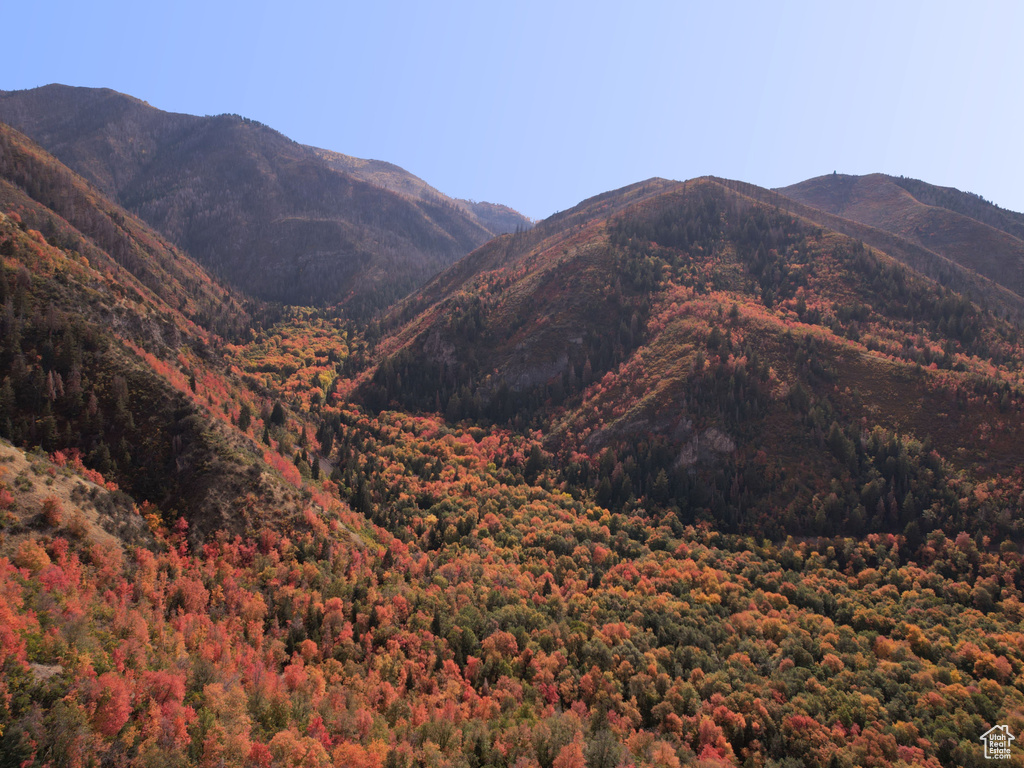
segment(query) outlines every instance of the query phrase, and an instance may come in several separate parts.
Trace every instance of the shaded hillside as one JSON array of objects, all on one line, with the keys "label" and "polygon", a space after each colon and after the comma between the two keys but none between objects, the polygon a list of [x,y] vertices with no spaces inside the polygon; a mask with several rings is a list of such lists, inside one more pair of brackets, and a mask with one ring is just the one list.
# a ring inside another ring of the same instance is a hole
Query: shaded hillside
[{"label": "shaded hillside", "polygon": [[170,519],[184,514],[198,534],[216,529],[245,530],[269,511],[294,515],[298,491],[285,487],[264,462],[264,450],[236,429],[242,409],[259,415],[261,399],[254,393],[228,386],[230,367],[218,358],[222,340],[209,329],[249,330],[252,319],[203,270],[24,137],[4,125],[0,131],[0,435],[19,444],[60,454],[69,462],[97,473]]},{"label": "shaded hillside", "polygon": [[832,174],[778,189],[778,192],[796,201],[855,222],[888,232],[935,253],[983,276],[1020,296],[1024,296],[1024,216],[1000,209],[975,196],[909,179],[898,179],[878,174],[855,176]]},{"label": "shaded hillside", "polygon": [[0,119],[21,130],[230,283],[261,298],[290,303],[317,304],[344,303],[354,314],[367,314],[394,301],[492,236],[492,231],[464,205],[441,196],[425,199],[395,192],[335,167],[312,148],[304,147],[265,126],[237,116],[198,117],[166,113],[114,91],[55,86],[0,94]]},{"label": "shaded hillside", "polygon": [[25,226],[40,231],[50,245],[79,254],[95,268],[105,272],[120,268],[163,301],[202,327],[223,335],[234,334],[249,326],[251,321],[237,297],[212,280],[204,270],[133,216],[103,197],[97,190],[17,131],[0,123],[0,201],[6,210],[17,212]]},{"label": "shaded hillside", "polygon": [[[676,185],[672,182],[655,179],[590,199],[540,223],[531,231],[497,238],[458,262],[396,307],[383,322],[389,334],[380,347],[384,360],[371,381],[363,386],[364,397],[375,407],[387,407],[391,402],[418,409],[439,409],[455,418],[489,413],[499,420],[531,418],[549,380],[570,368],[587,378],[620,362],[626,351],[619,336],[622,326],[638,327],[645,298],[639,290],[622,290],[613,250],[593,235],[607,218],[624,207]],[[592,373],[584,373],[589,359]]]},{"label": "shaded hillside", "polygon": [[360,159],[336,152],[310,147],[315,153],[332,167],[378,186],[417,200],[453,203],[469,214],[476,222],[493,236],[530,229],[533,221],[507,206],[491,203],[449,198],[424,181],[398,166],[384,161]]},{"label": "shaded hillside", "polygon": [[[393,310],[378,344],[333,311],[292,308],[277,323],[223,343],[141,282],[153,267],[145,250],[132,250],[134,274],[17,185],[6,182],[0,224],[0,429],[32,452],[0,444],[0,767],[29,765],[590,768],[983,766],[979,734],[996,722],[1024,728],[1021,539],[1022,352],[1019,331],[860,242],[704,178],[684,184],[653,180],[595,198],[528,231],[489,242]],[[437,414],[364,408],[348,397],[362,385],[361,395]],[[51,244],[21,213],[69,240]],[[77,199],[128,218],[108,201]],[[132,244],[156,237],[132,226]]]},{"label": "shaded hillside", "polygon": [[885,253],[924,276],[1019,324],[1024,323],[1024,298],[997,282],[976,272],[952,259],[891,232],[864,224],[797,201],[774,190],[767,190],[748,183],[724,179],[715,180],[739,193],[753,198],[771,206],[780,206],[788,212],[833,231],[845,234]]},{"label": "shaded hillside", "polygon": [[[591,202],[522,236],[496,239],[441,275],[393,311],[391,332],[379,346],[383,359],[360,391],[369,405],[443,412],[450,421],[482,418],[522,428],[543,429],[568,488],[596,488],[596,501],[618,508],[669,506],[687,517],[752,530],[835,532],[964,525],[953,503],[958,472],[1001,475],[1009,482],[1000,504],[1014,504],[1023,402],[1019,330],[863,243],[736,192],[712,179],[684,183],[650,182],[605,197],[603,211]],[[894,454],[908,457],[906,467],[895,473],[887,460]],[[1019,530],[1020,520],[1010,514],[1006,530]]]}]

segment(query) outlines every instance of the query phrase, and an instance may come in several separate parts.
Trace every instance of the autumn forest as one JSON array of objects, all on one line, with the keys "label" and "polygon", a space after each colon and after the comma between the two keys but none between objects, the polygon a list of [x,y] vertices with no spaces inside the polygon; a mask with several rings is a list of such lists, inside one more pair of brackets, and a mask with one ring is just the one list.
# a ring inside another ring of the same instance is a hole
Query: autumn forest
[{"label": "autumn forest", "polygon": [[325,768],[782,768],[986,766],[981,736],[996,724],[1024,732],[1024,217],[969,194],[911,179],[833,174],[775,191],[710,176],[683,182],[652,179],[603,194],[536,223],[503,206],[451,199],[398,167],[303,146],[250,119],[172,115],[113,91],[53,87],[0,94],[0,766],[237,766]]}]

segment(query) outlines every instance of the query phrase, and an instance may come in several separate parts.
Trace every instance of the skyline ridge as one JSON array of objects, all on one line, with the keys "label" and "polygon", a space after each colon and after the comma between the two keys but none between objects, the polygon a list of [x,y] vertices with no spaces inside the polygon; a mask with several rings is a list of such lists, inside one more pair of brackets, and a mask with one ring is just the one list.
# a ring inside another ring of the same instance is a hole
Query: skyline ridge
[{"label": "skyline ridge", "polygon": [[1008,209],[1024,210],[1018,178],[1024,174],[1015,128],[1024,122],[1023,106],[1011,98],[1024,57],[1013,32],[1024,26],[1024,8],[1013,2],[991,2],[970,8],[951,2],[866,3],[838,8],[797,0],[770,8],[746,1],[721,7],[647,3],[627,8],[602,0],[584,7],[572,2],[550,7],[528,1],[509,13],[457,0],[440,7],[422,7],[399,0],[363,7],[302,3],[287,13],[259,0],[242,15],[234,9],[186,0],[173,11],[131,8],[120,0],[109,0],[88,12],[62,1],[45,9],[25,3],[8,9],[10,65],[0,88],[23,88],[53,82],[114,88],[176,113],[246,115],[304,143],[395,163],[457,198],[500,201],[537,220],[599,192],[652,176],[686,179],[711,174],[777,188],[835,170],[858,174],[880,171],[976,192]]},{"label": "skyline ridge", "polygon": [[[0,94],[39,91],[50,88],[76,89],[86,91],[107,92],[128,98],[147,107],[169,115],[199,118],[233,117],[271,130],[294,143],[317,152],[335,154],[366,163],[378,163],[394,167],[447,197],[448,195],[425,180],[392,160],[384,157],[358,157],[349,153],[343,148],[306,144],[288,135],[273,125],[262,122],[246,115],[234,112],[220,112],[201,114],[185,111],[181,112],[165,109],[131,93],[123,92],[107,86],[72,85],[60,82],[51,82],[46,84],[16,89],[0,89]],[[775,186],[757,185],[775,191],[797,186],[801,183],[831,176],[861,177],[878,176],[923,181],[933,186],[978,198],[983,202],[1010,213],[1024,213],[1024,204],[1020,210],[1003,206],[978,191],[945,184],[937,184],[928,180],[880,170],[853,173],[835,167],[832,172],[826,172],[805,178],[799,181]],[[621,186],[650,180],[663,179],[682,182],[705,177],[726,178],[712,171],[684,179],[679,179],[657,173],[642,179],[635,179]],[[522,212],[502,201],[467,198],[453,198],[469,203],[481,203],[502,206],[518,214]],[[528,217],[535,223],[556,214],[572,208],[579,200],[562,209],[551,211],[541,217]],[[755,183],[739,177],[730,180],[746,183]],[[601,190],[580,200],[602,194],[605,190]]]}]

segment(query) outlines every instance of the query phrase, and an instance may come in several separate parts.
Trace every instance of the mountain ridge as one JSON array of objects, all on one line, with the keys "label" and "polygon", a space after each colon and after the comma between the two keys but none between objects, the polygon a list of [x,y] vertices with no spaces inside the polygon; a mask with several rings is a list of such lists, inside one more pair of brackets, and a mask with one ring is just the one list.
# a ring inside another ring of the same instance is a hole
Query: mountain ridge
[{"label": "mountain ridge", "polygon": [[[0,765],[212,766],[596,768],[981,766],[978,735],[994,721],[1019,731],[1024,520],[1024,345],[1020,328],[873,245],[823,224],[831,220],[876,239],[882,232],[797,203],[770,191],[706,177],[686,182],[653,179],[599,195],[523,231],[491,239],[370,323],[333,308],[273,307],[238,297],[160,235],[25,136],[0,124],[0,437],[0,492]],[[885,233],[906,258],[908,241]]]},{"label": "mountain ridge", "polygon": [[398,193],[425,200],[452,201],[468,212],[483,226],[496,235],[509,233],[532,226],[533,221],[507,206],[489,202],[450,198],[420,178],[393,163],[387,161],[357,158],[337,152],[307,145],[313,151],[334,167],[364,180]]},{"label": "mountain ridge", "polygon": [[289,303],[341,304],[360,317],[377,312],[494,234],[487,226],[529,226],[529,220],[507,209],[476,214],[470,205],[439,196],[422,199],[396,193],[332,166],[318,153],[257,122],[230,115],[200,117],[163,112],[135,98],[107,90],[47,86],[29,91],[0,92],[0,121],[6,119],[190,253],[195,258],[233,284],[261,298]]},{"label": "mountain ridge", "polygon": [[[378,366],[367,373],[357,394],[371,409],[395,408],[444,413],[449,421],[484,419],[520,428],[544,429],[546,444],[566,468],[569,456],[588,455],[593,463],[607,449],[634,462],[629,484],[606,488],[603,503],[644,498],[662,471],[676,501],[699,516],[717,506],[713,519],[771,527],[770,506],[784,507],[792,491],[751,479],[764,471],[756,448],[774,433],[776,474],[813,450],[815,435],[830,435],[836,447],[858,438],[860,420],[908,440],[931,441],[954,470],[1011,472],[1023,447],[1011,432],[989,433],[985,424],[1002,422],[1001,408],[1018,415],[1021,407],[1019,328],[999,320],[886,253],[786,210],[787,200],[762,189],[737,192],[734,184],[707,177],[681,183],[653,180],[602,195],[535,226],[529,233],[493,240],[441,274],[394,309],[385,321]],[[801,484],[811,490],[823,475],[852,482],[840,459],[825,454],[804,467]],[[948,406],[974,385],[989,393],[966,415]],[[594,479],[593,468],[566,481],[573,487],[609,479],[614,462]],[[635,456],[640,443],[657,443],[661,458]],[[821,503],[821,488],[799,498],[804,509]],[[748,490],[727,487],[729,475],[748,477]],[[706,496],[700,486],[726,483]]]},{"label": "mountain ridge", "polygon": [[[1000,209],[976,196],[910,179],[898,179],[881,174],[854,176],[835,174],[814,178],[776,191],[798,202],[899,237],[972,271],[1020,296],[1024,295],[1024,216]],[[955,199],[954,207],[930,204],[917,199],[911,190],[937,203],[943,197]],[[980,210],[984,221],[961,212],[966,209],[965,199]]]}]

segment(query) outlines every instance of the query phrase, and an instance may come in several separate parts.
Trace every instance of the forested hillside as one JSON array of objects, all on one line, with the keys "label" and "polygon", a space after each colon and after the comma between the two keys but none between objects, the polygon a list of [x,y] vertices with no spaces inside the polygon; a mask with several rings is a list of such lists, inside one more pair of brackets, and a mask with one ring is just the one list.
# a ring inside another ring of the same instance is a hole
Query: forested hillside
[{"label": "forested hillside", "polygon": [[[874,530],[920,535],[935,527],[995,523],[992,536],[1021,535],[1014,510],[1020,491],[1021,331],[869,247],[706,179],[658,189],[608,216],[603,210],[542,240],[543,224],[526,236],[497,240],[436,279],[420,296],[395,310],[396,331],[380,344],[385,356],[358,390],[371,408],[396,406],[540,431],[568,487],[596,489],[596,499],[613,509],[673,509],[687,522],[703,520],[736,532],[858,534]],[[992,479],[998,493],[981,504],[951,489],[966,478]]]},{"label": "forested hillside", "polygon": [[339,307],[272,306],[232,291],[23,135],[3,127],[0,141],[0,766],[235,766],[345,768],[578,768],[986,766],[979,736],[996,724],[1024,730],[1021,423],[1024,406],[1021,328],[880,249],[772,201],[772,193],[706,178],[680,184],[656,179],[593,198],[530,229],[490,240],[373,323]]},{"label": "forested hillside", "polygon": [[223,334],[234,337],[258,325],[237,297],[215,283],[201,268],[15,131],[3,126],[0,130],[0,292],[2,339],[0,356],[0,436],[24,446],[63,454],[65,460],[98,473],[140,504],[149,503],[170,519],[185,514],[201,532],[219,529],[244,530],[262,516],[247,496],[280,499],[274,484],[260,481],[261,450],[235,430],[241,410],[255,411],[259,398],[254,392],[227,392],[230,364],[223,360]]}]

